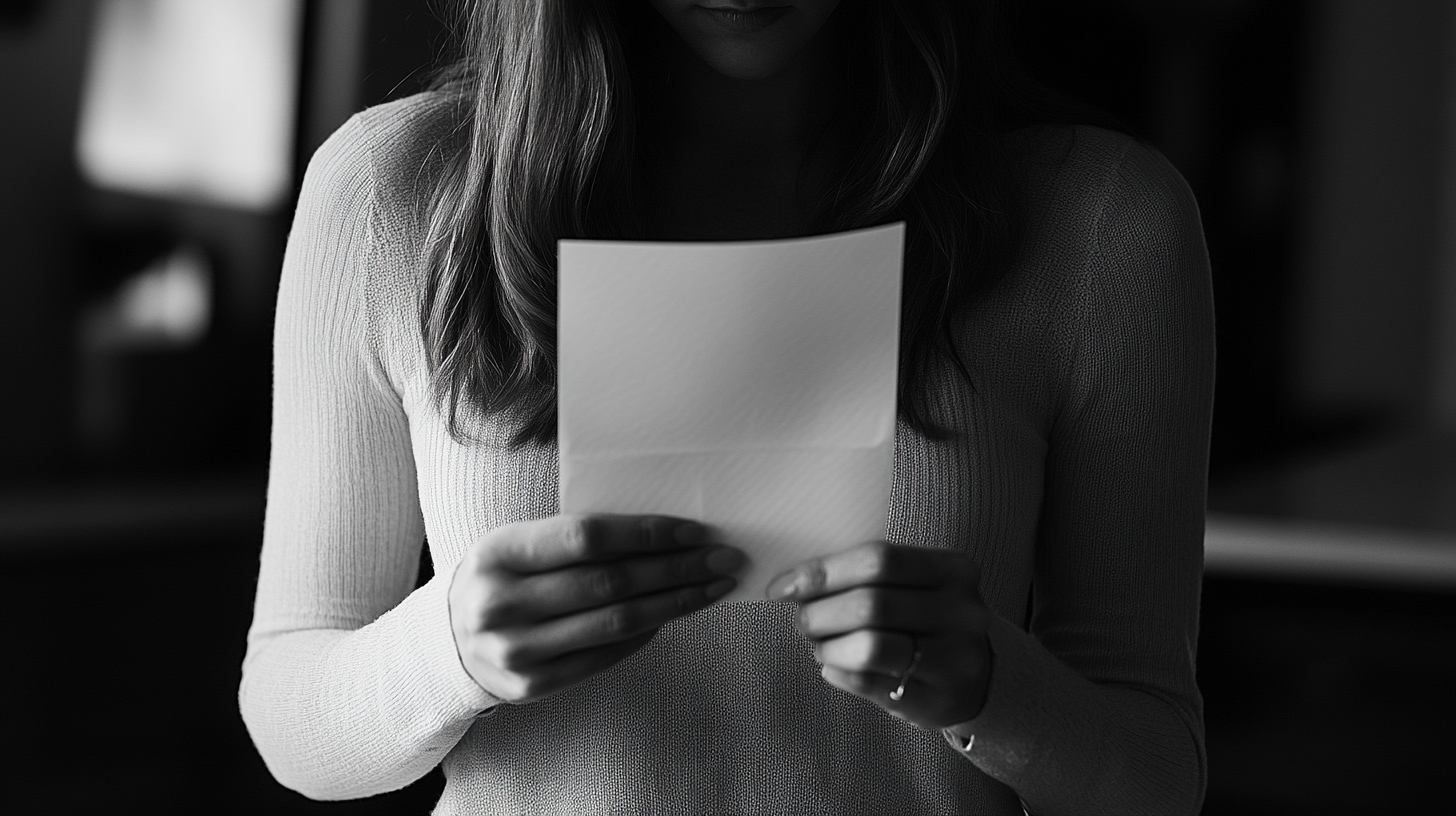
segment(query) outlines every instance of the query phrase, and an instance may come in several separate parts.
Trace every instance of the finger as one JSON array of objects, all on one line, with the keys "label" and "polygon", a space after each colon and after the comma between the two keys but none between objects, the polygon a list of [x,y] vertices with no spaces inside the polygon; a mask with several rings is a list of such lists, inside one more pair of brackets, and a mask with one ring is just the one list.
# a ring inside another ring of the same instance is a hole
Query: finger
[{"label": "finger", "polygon": [[521,573],[537,573],[584,562],[605,561],[629,555],[657,552],[704,545],[708,538],[706,527],[696,522],[668,516],[595,514],[574,514],[509,525],[491,532],[480,556],[482,568],[499,568]]},{"label": "finger", "polygon": [[523,673],[498,671],[489,686],[492,693],[506,701],[520,703],[541,699],[576,684],[608,669],[650,642],[656,632],[647,632],[626,640],[563,655],[538,665]]},{"label": "finger", "polygon": [[916,639],[905,633],[882,630],[860,629],[841,636],[830,638],[816,643],[814,649],[815,659],[825,666],[856,673],[877,673],[899,677],[911,665],[916,647]]},{"label": "finger", "polygon": [[507,670],[519,672],[564,654],[630,639],[655,630],[667,622],[705,607],[728,593],[737,584],[732,578],[724,578],[709,584],[678,588],[572,614],[517,629],[484,633],[479,638],[478,657]]},{"label": "finger", "polygon": [[848,633],[858,629],[891,629],[913,634],[937,631],[953,620],[943,608],[941,594],[931,591],[882,587],[861,587],[804,603],[799,607],[798,626],[804,635],[814,641]]},{"label": "finger", "polygon": [[838,688],[873,702],[891,714],[904,719],[911,719],[908,709],[917,708],[936,692],[926,684],[913,677],[906,679],[903,684],[904,693],[899,701],[890,698],[890,694],[903,686],[899,677],[872,672],[859,672],[847,671],[831,666],[824,666],[820,673],[825,681]]},{"label": "finger", "polygon": [[[984,691],[979,695],[967,693],[969,680],[948,683],[946,678],[932,677],[918,668],[908,677],[872,672],[847,671],[836,666],[826,666],[821,669],[821,676],[832,685],[874,703],[889,713],[928,729],[937,729],[972,719],[979,714],[984,703]],[[891,698],[891,692],[902,691],[899,699]]]},{"label": "finger", "polygon": [[726,547],[700,547],[668,554],[627,558],[603,563],[575,566],[528,576],[511,581],[496,592],[484,612],[484,626],[491,628],[535,622],[582,610],[589,609],[675,588],[707,583],[734,574],[746,560],[741,551]]},{"label": "finger", "polygon": [[936,587],[978,578],[978,571],[974,561],[954,550],[894,545],[883,542],[870,542],[842,552],[809,560],[780,575],[770,582],[767,593],[769,598],[800,601],[838,592],[860,585]]},{"label": "finger", "polygon": [[[876,672],[855,672],[832,666],[824,666],[821,670],[821,676],[832,685],[860,696],[873,699],[878,703],[882,700],[889,700],[889,693],[900,687],[899,677]],[[907,697],[911,688],[918,684],[912,676],[905,684]]]}]

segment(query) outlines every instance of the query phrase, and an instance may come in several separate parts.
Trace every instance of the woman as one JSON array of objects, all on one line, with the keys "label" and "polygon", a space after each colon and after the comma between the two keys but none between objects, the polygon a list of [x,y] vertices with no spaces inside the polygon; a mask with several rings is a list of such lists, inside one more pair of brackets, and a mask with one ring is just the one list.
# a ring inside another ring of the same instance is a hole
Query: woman
[{"label": "woman", "polygon": [[[320,149],[308,172],[285,262],[278,309],[273,460],[258,599],[239,699],[253,739],[279,781],[314,798],[353,798],[402,787],[442,762],[448,782],[437,813],[1163,813],[1196,813],[1203,793],[1202,706],[1193,675],[1213,354],[1208,268],[1195,204],[1178,174],[1156,153],[1112,130],[1065,125],[1076,118],[1005,71],[990,32],[990,3],[845,0],[477,0],[470,13],[465,59],[436,91],[361,113]],[[767,602],[715,606],[743,558],[690,519],[557,516],[554,428],[554,249],[557,238],[750,239],[812,234],[905,219],[908,227],[897,452],[886,542],[852,542],[773,581]],[[415,587],[422,538],[438,572]]]}]

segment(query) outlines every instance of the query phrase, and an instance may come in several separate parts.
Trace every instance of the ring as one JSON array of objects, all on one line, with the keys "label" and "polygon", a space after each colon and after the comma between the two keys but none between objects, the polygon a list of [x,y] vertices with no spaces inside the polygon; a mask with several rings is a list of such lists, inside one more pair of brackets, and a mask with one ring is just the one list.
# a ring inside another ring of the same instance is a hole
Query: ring
[{"label": "ring", "polygon": [[905,686],[921,660],[921,651],[913,635],[912,636],[912,643],[914,650],[912,660],[905,670],[900,674],[897,688],[889,693],[889,698],[893,701],[898,701],[903,698],[905,691]]}]

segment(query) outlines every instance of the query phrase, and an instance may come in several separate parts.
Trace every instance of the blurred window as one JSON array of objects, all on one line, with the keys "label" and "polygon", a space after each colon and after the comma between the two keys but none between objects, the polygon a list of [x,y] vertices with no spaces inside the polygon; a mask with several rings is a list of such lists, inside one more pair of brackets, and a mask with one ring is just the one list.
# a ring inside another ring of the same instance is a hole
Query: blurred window
[{"label": "blurred window", "polygon": [[78,131],[78,159],[84,176],[102,188],[258,210],[270,209],[281,203],[290,189],[302,0],[102,0],[98,7]]}]

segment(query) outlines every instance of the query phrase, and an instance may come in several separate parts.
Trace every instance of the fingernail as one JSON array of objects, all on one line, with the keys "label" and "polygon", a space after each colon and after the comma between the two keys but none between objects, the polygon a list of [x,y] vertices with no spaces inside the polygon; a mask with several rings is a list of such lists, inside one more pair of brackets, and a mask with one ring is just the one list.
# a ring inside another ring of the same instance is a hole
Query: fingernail
[{"label": "fingernail", "polygon": [[705,589],[706,596],[713,600],[717,600],[730,592],[737,584],[736,580],[729,578],[723,578],[708,585]]},{"label": "fingernail", "polygon": [[706,543],[707,537],[707,531],[704,525],[694,522],[684,522],[674,528],[674,536],[678,543],[688,546],[696,546]]},{"label": "fingernail", "polygon": [[771,582],[766,592],[767,596],[771,599],[783,599],[789,597],[798,589],[797,582],[797,573],[793,571],[780,575]]},{"label": "fingernail", "polygon": [[718,575],[730,575],[738,571],[746,559],[740,551],[730,547],[720,547],[709,554],[706,560],[706,565],[711,572]]}]

